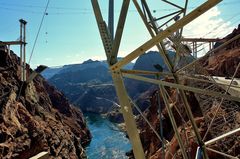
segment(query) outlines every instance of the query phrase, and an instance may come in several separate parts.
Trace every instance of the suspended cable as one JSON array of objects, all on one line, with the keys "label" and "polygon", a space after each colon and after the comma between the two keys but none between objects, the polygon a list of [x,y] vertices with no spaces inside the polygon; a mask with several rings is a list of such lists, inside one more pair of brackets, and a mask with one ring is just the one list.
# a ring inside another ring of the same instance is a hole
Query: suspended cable
[{"label": "suspended cable", "polygon": [[203,37],[205,37],[210,34],[217,30],[217,29],[221,27],[225,24],[227,23],[225,21],[230,21],[231,20],[237,17],[237,14],[238,16],[240,12],[238,12],[238,13],[233,15],[233,16],[228,19],[224,21],[223,21],[222,22],[222,23],[214,28],[209,32],[204,35]]},{"label": "suspended cable", "polygon": [[[15,12],[21,12],[35,14],[42,14],[42,12],[34,10],[22,9],[14,8],[4,7],[0,6],[0,8],[6,10],[6,11]],[[48,12],[52,15],[60,15],[65,14],[63,15],[70,14],[92,14],[92,12],[87,10],[83,10],[79,9],[81,10],[77,12],[77,11],[70,12],[70,11],[65,12],[57,11],[59,12],[54,11],[52,12]]]},{"label": "suspended cable", "polygon": [[[16,7],[20,7],[23,8],[21,7],[28,8],[39,8],[43,9],[47,6],[30,5],[16,4],[4,3],[0,3],[2,5],[4,5],[10,7],[14,7],[14,5],[16,9]],[[92,9],[83,8],[71,7],[48,7],[48,9],[64,10],[79,10],[77,11],[81,10],[85,10],[92,11]]]},{"label": "suspended cable", "polygon": [[[44,6],[32,5],[12,4],[14,3],[0,3],[1,4],[0,8],[9,11],[20,11],[27,12],[35,14],[42,14],[42,12],[38,12],[35,10],[30,10],[22,9],[23,7],[26,8],[45,8]],[[51,15],[54,14],[92,14],[92,9],[85,8],[69,7],[48,7],[48,9],[60,10],[62,11],[66,10],[70,10],[83,11],[81,12],[55,12],[51,13]],[[240,3],[240,1],[232,1],[228,2],[225,2],[218,5],[219,6],[234,5],[238,3]],[[167,9],[154,9],[154,13],[156,13],[158,11],[175,11],[178,9],[174,8],[171,8]],[[191,6],[187,8],[189,9],[193,9],[197,7],[198,6]],[[131,12],[137,12],[137,11],[132,9],[128,11]],[[120,10],[115,10],[115,12],[120,12]],[[107,10],[103,10],[103,12],[107,12]]]},{"label": "suspended cable", "polygon": [[[44,11],[43,16],[41,20],[39,28],[36,36],[32,50],[30,56],[28,63],[30,66],[31,59],[35,48],[38,37],[43,23],[44,18],[46,14],[46,13],[50,0],[48,0],[46,7]],[[21,94],[23,88],[24,82],[21,83],[23,84],[21,84],[19,92],[17,98],[16,97],[17,101],[18,101]]]},{"label": "suspended cable", "polygon": [[42,17],[39,27],[35,40],[33,46],[29,59],[29,62],[28,63],[30,64],[34,50],[38,39],[39,34],[41,30],[42,25],[45,17],[47,14],[46,15],[48,7],[50,0],[48,0],[47,4]]},{"label": "suspended cable", "polygon": [[[209,32],[202,36],[200,37],[203,38],[204,38],[208,35],[213,33],[218,30],[219,30],[216,34],[213,35],[214,38],[220,37],[216,35],[219,35],[220,32],[225,31],[227,30],[223,28],[221,30],[218,29],[226,24],[226,21],[231,21],[229,20],[235,19],[240,12],[239,12],[235,14],[229,18],[227,20],[223,21]],[[207,47],[206,45],[208,44],[205,42],[206,43],[202,43],[196,47],[198,48],[202,46],[203,48],[202,50],[198,50],[198,52],[200,52]],[[237,22],[235,21],[233,22],[231,23],[234,24]],[[237,20],[238,22],[238,19]]]}]

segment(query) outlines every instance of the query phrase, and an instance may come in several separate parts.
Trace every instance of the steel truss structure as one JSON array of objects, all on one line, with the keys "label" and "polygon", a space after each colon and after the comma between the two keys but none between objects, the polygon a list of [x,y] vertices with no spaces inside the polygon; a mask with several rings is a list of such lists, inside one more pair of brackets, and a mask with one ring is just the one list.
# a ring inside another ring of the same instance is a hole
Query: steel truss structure
[{"label": "steel truss structure", "polygon": [[[227,90],[223,90],[205,70],[200,66],[198,62],[201,58],[196,60],[178,69],[178,63],[182,56],[191,53],[184,43],[189,41],[193,42],[193,51],[196,52],[196,42],[204,40],[202,39],[187,39],[182,37],[183,27],[216,5],[223,0],[208,0],[188,14],[186,12],[188,4],[188,0],[184,0],[182,6],[168,0],[161,0],[161,2],[174,7],[176,11],[160,17],[154,17],[148,4],[147,0],[132,0],[135,7],[145,26],[152,38],[137,48],[118,62],[117,57],[130,2],[130,0],[123,0],[115,35],[113,27],[113,0],[109,0],[109,18],[108,27],[104,20],[101,11],[98,0],[91,0],[97,23],[105,51],[105,52],[114,83],[124,119],[128,135],[133,148],[133,152],[136,159],[144,159],[145,155],[139,135],[132,109],[132,101],[129,97],[125,87],[123,79],[128,78],[155,84],[159,86],[160,94],[163,98],[169,116],[180,148],[183,159],[189,159],[188,150],[188,142],[183,140],[177,126],[176,121],[173,115],[171,99],[165,88],[170,87],[178,92],[178,95],[182,102],[181,109],[186,113],[192,128],[193,136],[199,147],[197,153],[201,153],[204,159],[208,159],[207,151],[211,151],[222,155],[226,157],[237,158],[230,155],[223,149],[215,150],[208,146],[217,142],[224,138],[231,136],[237,137],[237,132],[239,132],[239,126],[235,120],[235,116],[239,114],[239,107],[235,102],[240,102],[240,98],[227,93],[229,88],[233,87],[232,82],[228,86]],[[168,72],[155,72],[139,70],[124,70],[123,66],[135,59],[154,46],[156,46],[168,69]],[[201,136],[197,126],[186,95],[187,92],[193,92],[197,98],[205,118],[208,129],[205,135]],[[210,50],[205,56],[213,54],[218,50],[240,37],[236,36],[219,47],[214,49],[211,45],[219,39],[205,39],[205,41],[210,43]],[[154,131],[163,144],[162,151],[168,153],[168,141]],[[149,75],[167,77],[173,79],[174,82],[169,82],[140,75]],[[176,51],[176,56],[173,62],[168,56],[169,43],[171,48]],[[138,108],[137,109],[146,121],[147,120]],[[206,136],[210,134],[210,139],[206,140]],[[232,124],[225,129],[222,128],[230,124]],[[208,114],[208,112],[214,112],[214,114]],[[182,80],[186,81],[183,86]],[[147,122],[151,128],[151,123]],[[174,106],[176,110],[178,106]],[[222,145],[225,143],[217,143]]]},{"label": "steel truss structure", "polygon": [[27,73],[26,68],[26,43],[27,45],[26,40],[26,26],[27,22],[25,20],[21,19],[19,20],[20,24],[20,35],[19,40],[15,41],[3,41],[5,42],[0,41],[0,46],[3,46],[7,48],[8,52],[9,55],[10,53],[10,46],[13,45],[20,45],[20,67],[21,77],[21,81],[25,81],[27,80],[26,71]]}]

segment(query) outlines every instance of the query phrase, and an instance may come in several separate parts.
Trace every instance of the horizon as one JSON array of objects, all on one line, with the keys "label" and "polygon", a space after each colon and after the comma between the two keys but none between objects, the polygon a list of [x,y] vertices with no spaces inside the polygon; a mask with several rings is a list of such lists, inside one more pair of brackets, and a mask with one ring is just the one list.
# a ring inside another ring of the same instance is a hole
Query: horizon
[{"label": "horizon", "polygon": [[[62,0],[56,1],[51,1],[48,8],[39,37],[30,65],[33,68],[41,64],[46,65],[50,67],[54,67],[72,64],[80,64],[88,59],[97,60],[106,60],[105,54],[90,1],[79,1],[75,0],[70,3],[67,3]],[[19,35],[19,24],[18,20],[22,18],[27,21],[27,61],[28,61],[44,9],[47,1],[43,0],[39,1],[34,1],[24,0],[21,2],[14,0],[10,2],[4,2],[0,0],[1,14],[5,21],[0,27],[1,41],[16,40]],[[238,0],[230,0],[227,2],[222,2],[218,5],[192,22],[184,28],[183,36],[187,37],[210,38],[221,38],[232,32],[232,30],[238,26],[240,20],[238,16],[239,13],[236,4],[240,3]],[[132,3],[130,3],[129,13],[128,14],[119,53],[119,57],[124,57],[133,50],[150,38],[143,24]],[[153,12],[156,14],[167,13],[167,7],[166,9],[157,5],[153,0],[149,0],[150,5],[155,5]],[[118,0],[115,5],[115,28],[116,26],[121,4]],[[102,0],[100,3],[103,13],[104,18],[107,19],[107,2]],[[197,6],[206,1],[202,0],[197,2],[189,2],[189,6],[188,13]],[[10,47],[19,56],[19,47]],[[155,48],[150,49],[155,51]]]}]

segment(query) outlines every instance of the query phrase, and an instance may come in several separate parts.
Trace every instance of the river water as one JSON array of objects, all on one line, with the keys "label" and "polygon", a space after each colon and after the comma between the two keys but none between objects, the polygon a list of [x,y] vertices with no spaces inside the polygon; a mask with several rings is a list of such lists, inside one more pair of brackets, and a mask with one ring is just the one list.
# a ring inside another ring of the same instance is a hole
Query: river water
[{"label": "river water", "polygon": [[126,159],[128,158],[124,155],[127,151],[131,150],[131,146],[128,139],[125,137],[125,133],[119,131],[118,127],[101,116],[96,114],[85,114],[85,117],[87,121],[88,126],[91,132],[93,137],[91,143],[86,148],[86,152],[89,159]]}]

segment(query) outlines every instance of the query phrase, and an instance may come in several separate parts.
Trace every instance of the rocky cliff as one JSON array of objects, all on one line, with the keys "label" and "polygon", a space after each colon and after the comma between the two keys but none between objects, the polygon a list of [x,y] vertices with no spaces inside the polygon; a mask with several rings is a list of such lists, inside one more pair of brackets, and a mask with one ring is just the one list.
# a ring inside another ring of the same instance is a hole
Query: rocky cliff
[{"label": "rocky cliff", "polygon": [[[94,113],[103,114],[110,112],[116,108],[117,99],[115,90],[114,86],[112,82],[112,78],[107,65],[106,61],[99,61],[87,60],[81,64],[67,65],[60,68],[54,68],[43,72],[43,75],[49,77],[50,74],[55,73],[48,81],[59,89],[64,92],[68,99],[78,107],[80,107],[83,112],[90,112]],[[145,88],[141,87],[131,87],[134,92],[143,92],[149,88],[145,86]],[[126,69],[132,69],[134,63],[131,63],[124,68]],[[133,84],[129,79],[126,83],[127,87]]]},{"label": "rocky cliff", "polygon": [[[216,52],[209,57],[203,59],[201,62],[206,69],[211,75],[218,76],[230,77],[233,76],[234,73],[240,60],[240,40],[238,37],[238,39],[232,42],[226,46],[222,49],[217,52]],[[237,35],[240,35],[240,25],[239,23],[238,28],[235,28],[232,33],[231,33],[222,39],[222,42],[219,42],[215,44],[215,47],[219,46],[225,42],[233,38]],[[238,70],[236,76],[234,76],[240,78],[240,70]]]},{"label": "rocky cliff", "polygon": [[70,69],[75,71],[66,71],[55,75],[49,79],[49,82],[54,85],[59,89],[64,92],[68,99],[78,107],[80,107],[83,112],[101,113],[105,113],[112,109],[113,106],[116,101],[116,95],[114,87],[112,83],[110,74],[105,66],[101,65],[100,62],[91,63],[89,67],[85,67],[82,69],[78,69],[74,67]]},{"label": "rocky cliff", "polygon": [[[48,81],[59,89],[64,92],[64,93],[72,103],[81,108],[82,112],[91,112],[101,114],[109,113],[110,121],[122,122],[122,118],[117,109],[116,104],[118,100],[117,99],[114,86],[112,80],[106,61],[94,61],[90,59],[80,64],[66,65],[62,67],[55,68],[49,69],[43,72],[43,75],[47,77],[52,77]],[[125,69],[134,69],[138,70],[155,71],[160,71],[153,66],[158,65],[162,67],[163,71],[167,71],[162,58],[157,51],[149,51],[138,58],[135,64],[131,63],[126,66]],[[144,99],[144,93],[149,90],[149,88],[154,86],[153,85],[129,79],[125,79],[125,84],[129,94],[139,105],[144,111],[147,106],[149,102]],[[175,55],[175,53],[169,50],[169,58],[172,59]],[[188,61],[193,59],[188,57],[184,57],[182,61]],[[182,65],[184,62],[178,62]],[[142,97],[138,99],[138,96],[142,96]]]},{"label": "rocky cliff", "polygon": [[[22,159],[31,157],[43,151],[48,151],[50,155],[50,158],[70,158],[74,159],[79,158],[86,158],[83,147],[90,142],[91,135],[87,127],[81,111],[70,104],[63,94],[47,83],[41,76],[37,76],[33,81],[28,84],[20,82],[20,72],[19,59],[12,51],[10,55],[0,49],[0,153],[0,158],[10,159],[11,158],[18,158]],[[32,73],[27,64],[28,74]]]}]

